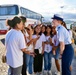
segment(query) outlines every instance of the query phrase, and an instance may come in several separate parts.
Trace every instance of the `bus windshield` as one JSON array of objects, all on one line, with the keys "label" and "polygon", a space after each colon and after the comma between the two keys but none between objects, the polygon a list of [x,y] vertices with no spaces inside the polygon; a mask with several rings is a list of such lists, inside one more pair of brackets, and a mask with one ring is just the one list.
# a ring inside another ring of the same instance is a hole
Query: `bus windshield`
[{"label": "bus windshield", "polygon": [[15,5],[13,6],[0,6],[0,16],[11,15],[17,15],[19,11],[18,8],[19,7]]}]

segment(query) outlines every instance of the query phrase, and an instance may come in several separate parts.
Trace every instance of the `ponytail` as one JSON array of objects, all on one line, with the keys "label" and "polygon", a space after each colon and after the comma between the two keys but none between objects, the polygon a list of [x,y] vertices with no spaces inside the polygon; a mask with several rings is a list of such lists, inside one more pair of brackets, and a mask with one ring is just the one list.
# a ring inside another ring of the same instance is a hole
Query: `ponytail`
[{"label": "ponytail", "polygon": [[15,27],[17,24],[18,23],[22,22],[20,21],[22,20],[18,17],[14,17],[12,20],[8,20],[7,23],[10,27],[15,28]]}]

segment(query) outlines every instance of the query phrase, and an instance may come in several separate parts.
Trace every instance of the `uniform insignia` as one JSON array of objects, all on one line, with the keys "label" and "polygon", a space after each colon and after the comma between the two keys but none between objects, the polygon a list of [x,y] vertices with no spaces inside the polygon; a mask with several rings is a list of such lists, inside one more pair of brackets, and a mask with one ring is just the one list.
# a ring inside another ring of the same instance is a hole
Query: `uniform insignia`
[{"label": "uniform insignia", "polygon": [[60,28],[59,26],[57,29],[57,32]]},{"label": "uniform insignia", "polygon": [[59,31],[60,27],[58,27],[58,29]]}]

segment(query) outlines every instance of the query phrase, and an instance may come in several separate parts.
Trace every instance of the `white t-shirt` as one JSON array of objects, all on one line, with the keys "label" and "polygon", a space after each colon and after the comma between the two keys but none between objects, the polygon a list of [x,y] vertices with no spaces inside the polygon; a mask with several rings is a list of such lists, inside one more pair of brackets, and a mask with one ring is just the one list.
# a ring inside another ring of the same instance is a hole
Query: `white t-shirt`
[{"label": "white t-shirt", "polygon": [[46,40],[46,38],[44,34],[42,32],[41,38],[42,37],[44,43]]},{"label": "white t-shirt", "polygon": [[[51,51],[52,51],[52,46],[49,44],[45,44],[44,51],[48,53]],[[46,36],[46,41],[50,42],[49,37],[50,39],[50,36]]]},{"label": "white t-shirt", "polygon": [[[28,47],[27,45],[27,50],[29,50],[31,52],[35,51],[33,49],[33,43],[31,43]],[[27,43],[30,42],[30,41],[27,37],[26,39]]]},{"label": "white t-shirt", "polygon": [[21,31],[18,31],[14,29],[11,29],[11,30],[7,32],[5,40],[6,48],[6,52],[7,50],[6,54],[7,60],[7,64],[14,68],[16,68],[23,65],[23,52],[20,50],[26,48],[26,44],[25,41],[24,36]]},{"label": "white t-shirt", "polygon": [[[42,42],[46,41],[45,36],[43,33],[38,40],[37,40],[35,45],[35,49],[40,49],[38,48],[42,47]],[[38,36],[37,35],[33,35],[33,38],[37,38]]]},{"label": "white t-shirt", "polygon": [[57,35],[54,35],[52,38],[52,43],[56,46],[60,45],[59,44],[59,41]]},{"label": "white t-shirt", "polygon": [[[45,40],[45,35],[43,33],[37,41],[36,42],[34,50],[35,49],[39,49],[39,52],[41,55],[42,51],[42,42],[46,41]],[[37,35],[33,35],[33,38],[37,38],[38,36]]]}]

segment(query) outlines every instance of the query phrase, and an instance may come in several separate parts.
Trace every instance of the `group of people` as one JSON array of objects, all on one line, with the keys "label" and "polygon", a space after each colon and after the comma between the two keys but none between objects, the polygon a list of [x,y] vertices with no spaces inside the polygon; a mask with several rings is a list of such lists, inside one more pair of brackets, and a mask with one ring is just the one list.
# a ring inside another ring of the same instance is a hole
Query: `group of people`
[{"label": "group of people", "polygon": [[[7,74],[12,75],[18,75],[22,74],[23,75],[27,75],[27,72],[29,73],[31,75],[42,75],[42,70],[44,70],[43,75],[52,75],[51,66],[52,68],[52,57],[54,57],[57,70],[56,75],[61,75],[60,68],[59,58],[63,59],[62,60],[62,66],[61,64],[62,71],[62,75],[71,75],[71,71],[72,69],[71,65],[74,54],[74,52],[73,48],[71,44],[72,44],[71,39],[69,32],[65,26],[64,21],[63,23],[63,18],[62,18],[58,15],[54,15],[52,19],[53,19],[52,24],[53,25],[47,25],[47,26],[40,24],[33,27],[34,26],[28,25],[26,28],[25,23],[27,21],[25,17],[21,16],[19,17],[15,17],[11,20],[7,20],[7,24],[9,25],[10,29],[7,33],[5,39],[6,51],[7,63],[9,66],[10,73],[8,70],[9,73]],[[44,61],[44,65],[43,63]],[[27,71],[26,73],[26,69]]]}]

